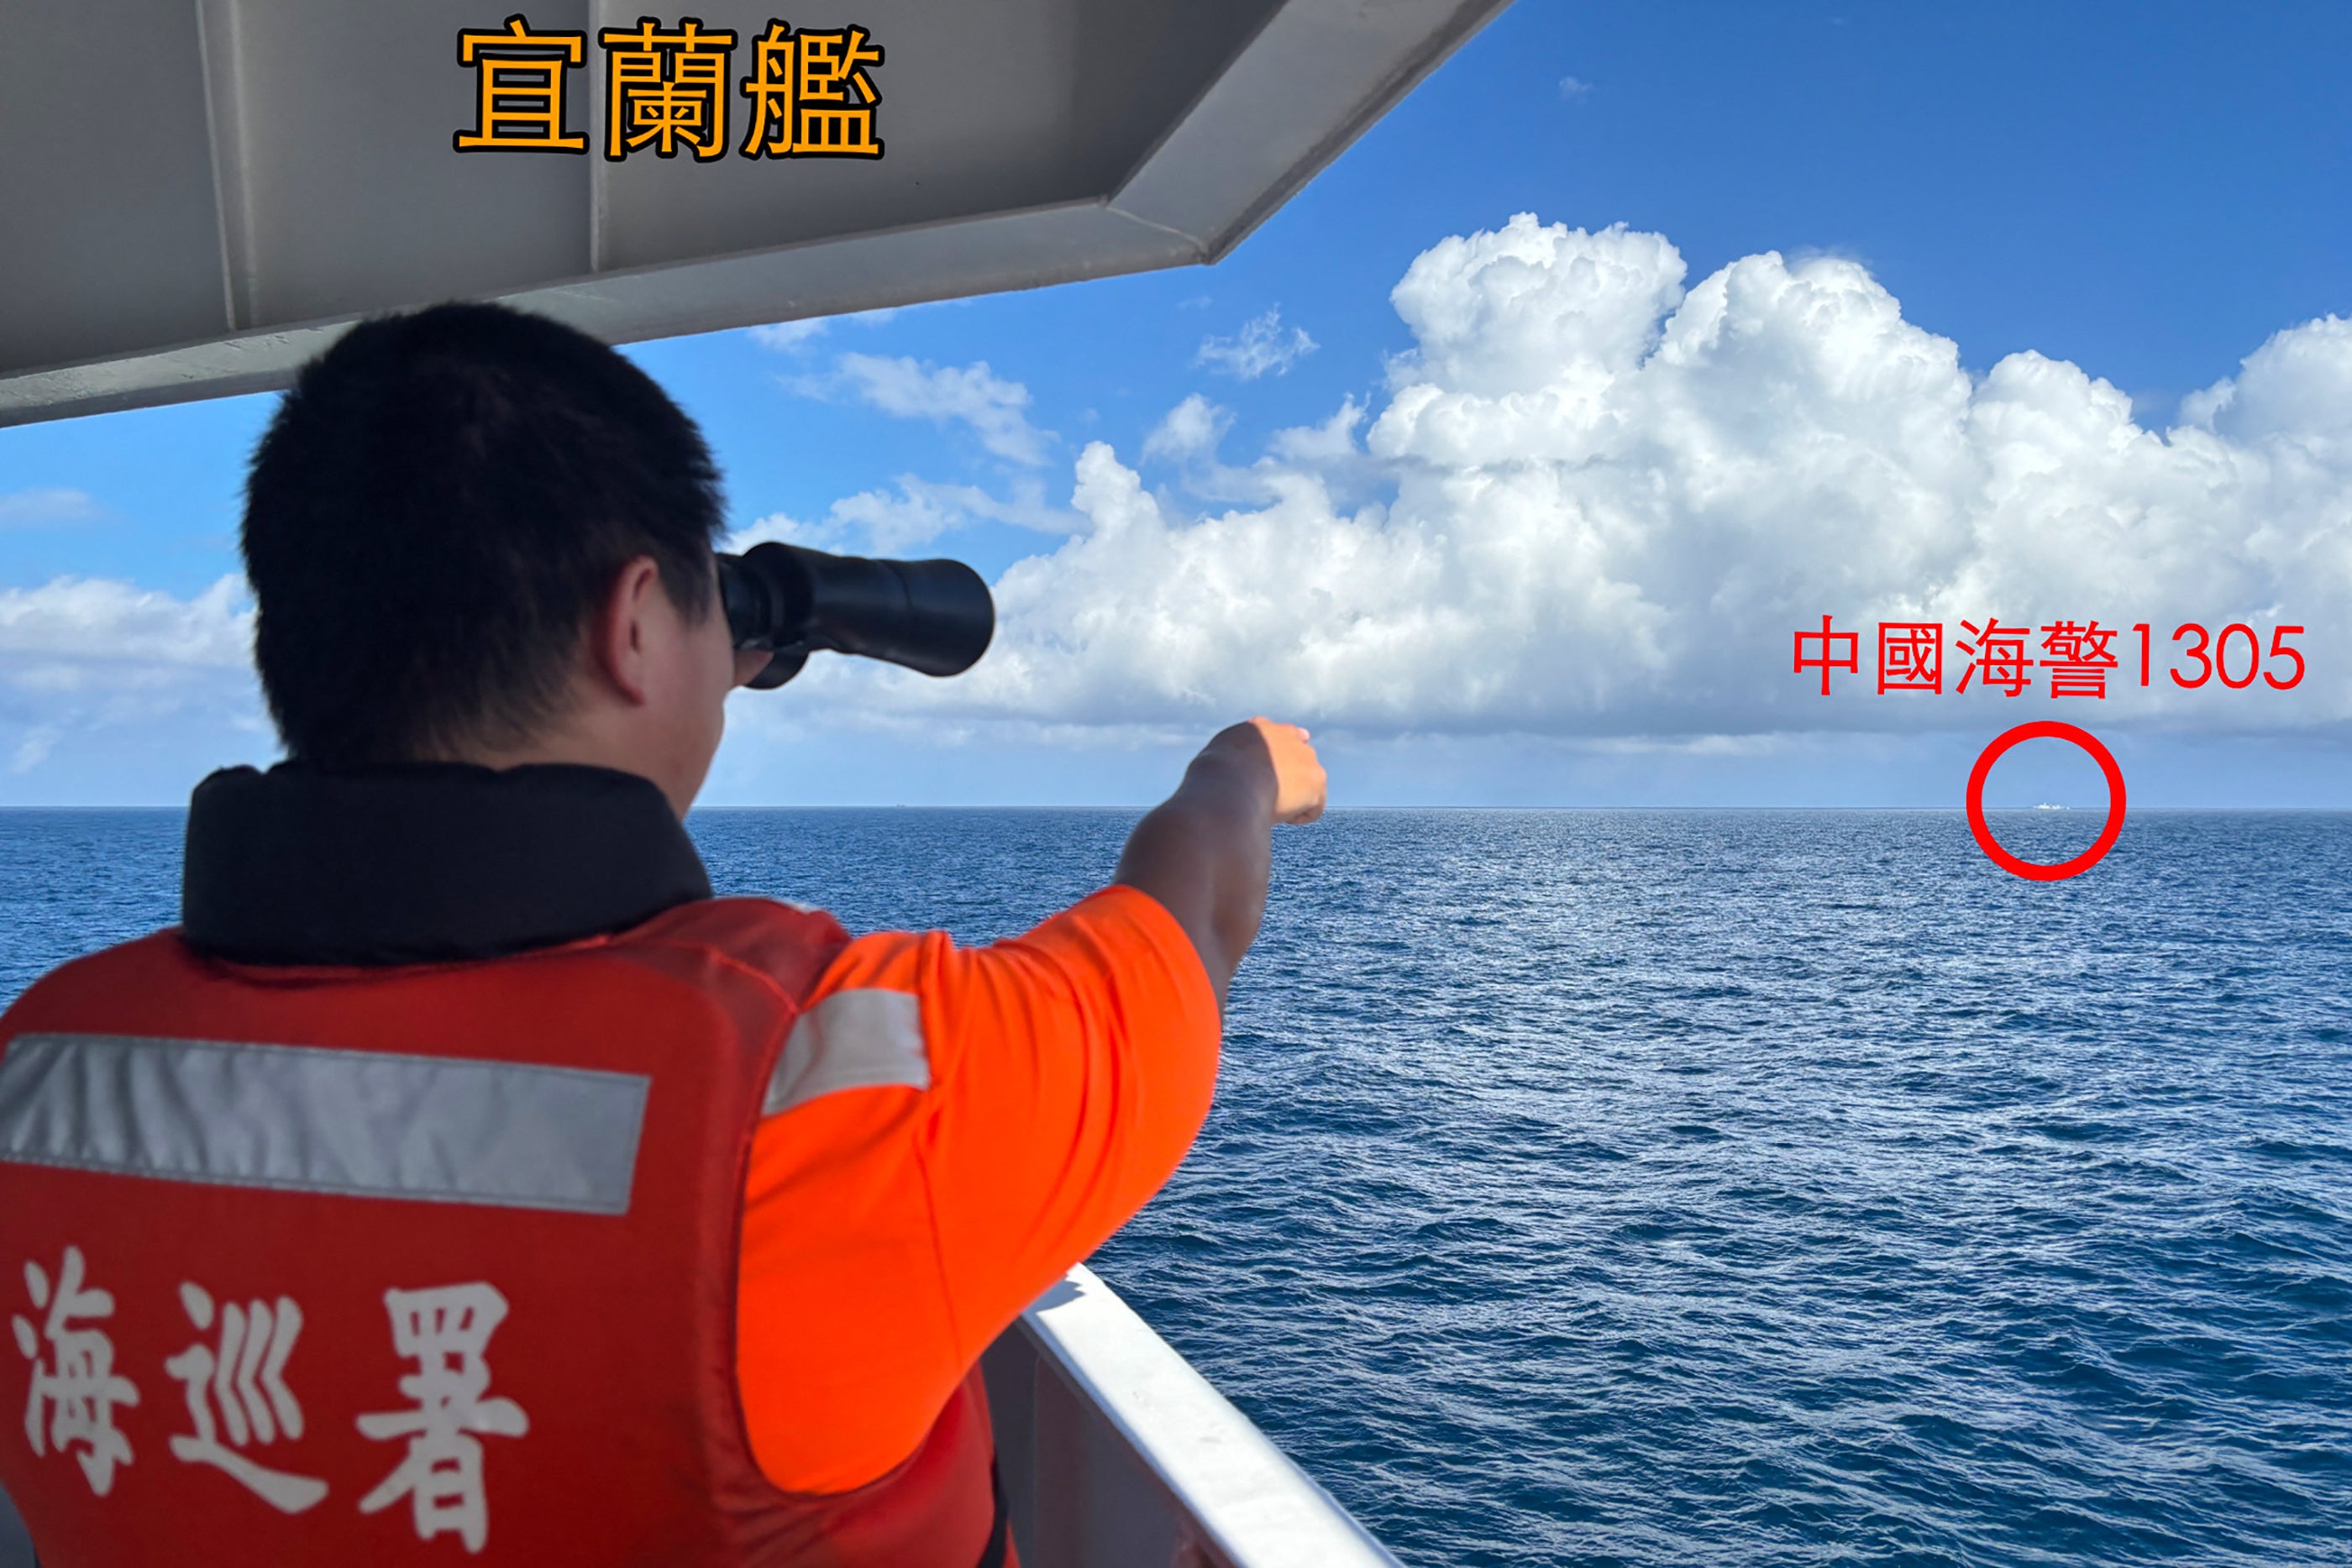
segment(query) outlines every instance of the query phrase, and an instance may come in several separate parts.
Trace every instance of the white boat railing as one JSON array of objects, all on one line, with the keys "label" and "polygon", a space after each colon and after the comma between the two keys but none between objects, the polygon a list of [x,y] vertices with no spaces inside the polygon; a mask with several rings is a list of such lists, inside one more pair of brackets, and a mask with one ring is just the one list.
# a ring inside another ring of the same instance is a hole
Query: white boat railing
[{"label": "white boat railing", "polygon": [[1080,1265],[1034,1305],[982,1356],[1004,1488],[1022,1568],[1397,1568],[1397,1561],[1090,1270]]}]

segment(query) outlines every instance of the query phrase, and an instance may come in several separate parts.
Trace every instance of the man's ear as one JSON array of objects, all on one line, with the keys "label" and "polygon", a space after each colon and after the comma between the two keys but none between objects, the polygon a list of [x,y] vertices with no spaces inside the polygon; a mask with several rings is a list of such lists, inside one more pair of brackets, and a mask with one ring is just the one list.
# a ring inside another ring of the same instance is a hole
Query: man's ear
[{"label": "man's ear", "polygon": [[653,596],[663,591],[657,563],[649,555],[632,558],[616,574],[590,627],[589,652],[595,673],[614,694],[635,706],[648,701],[649,612]]}]

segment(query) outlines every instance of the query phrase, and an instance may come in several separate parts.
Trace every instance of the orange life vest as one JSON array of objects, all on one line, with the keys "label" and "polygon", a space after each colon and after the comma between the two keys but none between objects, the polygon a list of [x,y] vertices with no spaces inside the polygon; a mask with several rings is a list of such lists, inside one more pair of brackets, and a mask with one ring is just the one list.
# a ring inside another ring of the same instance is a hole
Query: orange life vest
[{"label": "orange life vest", "polygon": [[1006,1552],[985,1394],[975,1368],[901,1468],[845,1497],[788,1496],[765,1480],[749,1450],[735,1376],[736,1266],[747,1155],[770,1079],[802,1000],[846,936],[831,918],[756,900],[695,900],[625,932],[488,961],[379,968],[257,967],[208,960],[167,931],[68,965],[35,985],[0,1021],[0,1289],[14,1343],[0,1345],[0,1480],[24,1514],[44,1566],[468,1562],[971,1568]]}]

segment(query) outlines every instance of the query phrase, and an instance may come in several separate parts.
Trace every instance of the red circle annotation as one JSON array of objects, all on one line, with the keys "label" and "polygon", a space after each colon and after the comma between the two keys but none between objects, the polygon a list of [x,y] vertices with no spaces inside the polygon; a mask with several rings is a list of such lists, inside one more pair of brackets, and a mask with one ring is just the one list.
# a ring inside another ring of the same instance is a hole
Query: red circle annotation
[{"label": "red circle annotation", "polygon": [[[2085,729],[2060,721],[2036,721],[2017,726],[1994,739],[1979,757],[1969,779],[1966,800],[1969,823],[1980,848],[1996,865],[2023,879],[2045,882],[2065,880],[2088,870],[2105,856],[2117,840],[2125,818],[2126,791],[2120,768],[2108,749]],[[2046,864],[2024,861],[2007,851],[1992,834],[1985,815],[1982,793],[1993,766],[2013,747],[2036,737],[2066,740],[2083,748],[2100,766],[2108,791],[2107,817],[2101,835],[2087,850],[2065,862]]]}]

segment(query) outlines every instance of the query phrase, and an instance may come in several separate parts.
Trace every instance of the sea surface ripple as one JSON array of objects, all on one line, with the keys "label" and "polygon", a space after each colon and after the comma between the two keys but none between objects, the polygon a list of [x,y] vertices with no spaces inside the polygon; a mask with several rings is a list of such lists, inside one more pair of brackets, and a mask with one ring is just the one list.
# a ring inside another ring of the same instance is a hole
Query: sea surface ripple
[{"label": "sea surface ripple", "polygon": [[[1409,1564],[2352,1563],[2352,817],[2302,813],[2135,813],[2107,861],[2072,882],[2028,884],[1989,865],[1957,812],[1352,812],[1278,834],[1273,903],[1234,990],[1218,1102],[1201,1143],[1164,1193],[1094,1260],[1135,1306]],[[1018,931],[1107,877],[1131,812],[850,811],[698,812],[692,824],[720,888],[823,903],[855,928],[941,925],[973,942]],[[176,906],[177,814],[0,812],[0,995],[66,956],[170,921]],[[2003,840],[2028,857],[2055,861],[2089,840],[2097,816],[1996,812]]]}]

